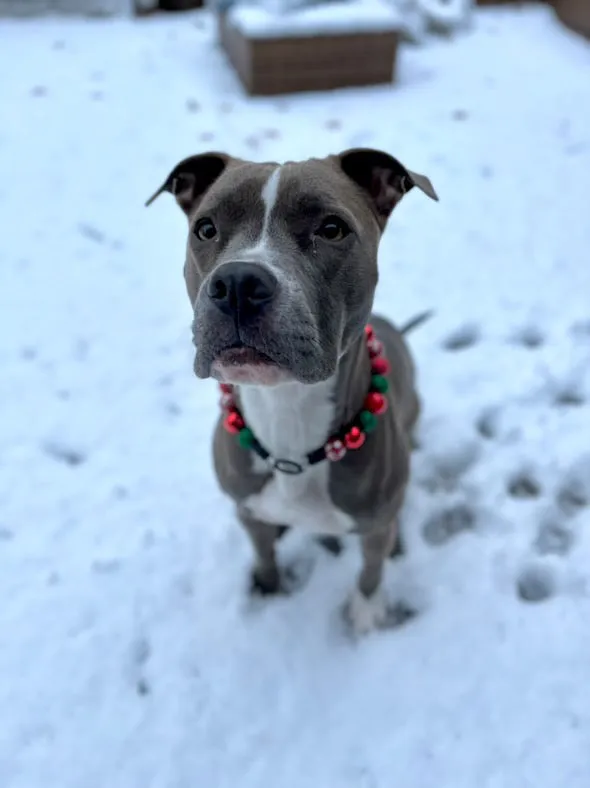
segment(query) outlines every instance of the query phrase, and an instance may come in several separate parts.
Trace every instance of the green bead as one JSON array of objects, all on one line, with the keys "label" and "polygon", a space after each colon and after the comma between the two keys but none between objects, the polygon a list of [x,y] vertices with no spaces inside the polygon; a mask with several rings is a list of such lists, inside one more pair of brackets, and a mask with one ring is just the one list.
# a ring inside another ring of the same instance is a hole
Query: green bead
[{"label": "green bead", "polygon": [[363,410],[360,414],[360,421],[364,431],[367,433],[371,432],[376,428],[377,424],[377,418],[374,414],[367,410]]},{"label": "green bead", "polygon": [[252,430],[245,426],[238,434],[238,441],[240,446],[245,449],[251,448],[254,442],[254,436]]},{"label": "green bead", "polygon": [[372,390],[376,391],[383,394],[387,392],[389,387],[389,382],[384,376],[376,374],[372,376],[371,381],[371,386]]}]

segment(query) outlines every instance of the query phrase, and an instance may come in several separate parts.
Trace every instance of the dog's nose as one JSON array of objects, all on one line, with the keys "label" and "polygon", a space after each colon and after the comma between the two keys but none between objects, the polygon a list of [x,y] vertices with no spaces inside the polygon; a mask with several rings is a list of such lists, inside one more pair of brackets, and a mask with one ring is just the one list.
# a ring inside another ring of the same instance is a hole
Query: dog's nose
[{"label": "dog's nose", "polygon": [[207,290],[209,298],[225,315],[234,316],[241,321],[257,317],[272,300],[277,288],[277,281],[273,274],[264,267],[256,263],[240,262],[230,262],[222,265],[210,278]]}]

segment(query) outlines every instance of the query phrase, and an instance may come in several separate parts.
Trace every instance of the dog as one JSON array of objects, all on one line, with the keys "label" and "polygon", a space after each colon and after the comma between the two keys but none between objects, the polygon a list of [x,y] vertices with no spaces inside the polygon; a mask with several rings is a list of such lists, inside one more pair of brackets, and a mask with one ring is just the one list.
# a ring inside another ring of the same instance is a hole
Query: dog
[{"label": "dog", "polygon": [[336,551],[340,536],[356,532],[361,542],[362,568],[346,605],[347,617],[358,635],[386,625],[388,607],[382,584],[385,560],[395,550],[398,537],[398,515],[408,483],[412,432],[420,411],[413,362],[402,331],[371,312],[379,273],[377,259],[380,239],[395,206],[415,187],[434,201],[439,199],[428,177],[409,170],[383,150],[353,149],[326,158],[284,163],[254,163],[211,151],[179,162],[146,205],[165,192],[172,194],[189,221],[184,276],[193,313],[194,371],[199,379],[215,378],[221,388],[221,410],[213,441],[214,466],[220,487],[235,503],[238,517],[250,537],[255,555],[251,588],[265,595],[283,591],[283,580],[276,556],[276,540],[289,528],[306,529]]}]

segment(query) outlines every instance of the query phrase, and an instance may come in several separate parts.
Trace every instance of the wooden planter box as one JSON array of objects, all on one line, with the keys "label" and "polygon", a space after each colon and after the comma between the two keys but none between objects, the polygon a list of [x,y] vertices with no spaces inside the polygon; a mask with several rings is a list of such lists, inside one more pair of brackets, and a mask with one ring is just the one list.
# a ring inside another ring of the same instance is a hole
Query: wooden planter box
[{"label": "wooden planter box", "polygon": [[590,39],[590,0],[553,0],[552,4],[554,5],[557,16],[566,26]]},{"label": "wooden planter box", "polygon": [[305,91],[319,91],[350,87],[391,83],[394,78],[399,32],[395,29],[360,32],[317,33],[313,35],[258,35],[244,32],[231,18],[231,12],[218,14],[219,36],[220,42],[249,95],[274,95]]}]

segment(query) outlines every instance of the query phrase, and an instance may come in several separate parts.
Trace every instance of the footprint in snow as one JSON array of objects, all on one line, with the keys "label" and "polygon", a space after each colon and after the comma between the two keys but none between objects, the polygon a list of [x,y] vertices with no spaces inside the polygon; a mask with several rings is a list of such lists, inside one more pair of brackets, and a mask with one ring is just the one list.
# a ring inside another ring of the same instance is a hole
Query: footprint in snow
[{"label": "footprint in snow", "polygon": [[508,493],[512,498],[524,500],[538,498],[541,494],[542,490],[540,484],[531,473],[523,471],[513,476],[508,482]]},{"label": "footprint in snow", "polygon": [[244,139],[244,144],[248,147],[253,150],[257,150],[260,146],[260,140],[254,135],[250,135]]},{"label": "footprint in snow", "polygon": [[574,536],[571,530],[559,523],[552,520],[548,520],[541,525],[539,529],[533,545],[533,549],[537,554],[542,556],[553,555],[563,557],[567,555],[572,549],[574,542]]},{"label": "footprint in snow", "polygon": [[138,696],[143,697],[149,695],[151,691],[151,686],[148,680],[144,674],[144,670],[150,659],[152,651],[150,642],[147,637],[140,636],[133,641],[131,645],[131,662],[138,675],[135,681],[135,690]]},{"label": "footprint in snow", "polygon": [[116,574],[121,568],[121,561],[118,559],[95,559],[92,563],[91,570],[94,574],[101,575],[107,575],[105,576]]},{"label": "footprint in snow", "polygon": [[151,646],[147,637],[139,636],[133,642],[131,646],[131,654],[133,663],[138,666],[143,666],[148,662],[151,656]]},{"label": "footprint in snow", "polygon": [[72,467],[76,467],[84,463],[87,458],[84,453],[70,446],[52,441],[49,441],[44,444],[43,449],[47,455],[56,460]]},{"label": "footprint in snow", "polygon": [[144,678],[140,678],[136,683],[136,691],[139,696],[142,697],[149,695],[151,691],[151,687],[148,681]]},{"label": "footprint in snow", "polygon": [[342,540],[335,536],[319,536],[316,540],[319,545],[324,548],[325,551],[334,556],[339,556],[343,552],[344,546]]},{"label": "footprint in snow", "polygon": [[590,505],[590,455],[584,455],[576,461],[565,475],[562,484],[558,490],[556,498],[557,504],[563,513],[567,515],[575,515],[582,509]]},{"label": "footprint in snow", "polygon": [[457,329],[446,338],[443,343],[443,349],[454,352],[463,350],[473,346],[480,340],[480,331],[478,326],[472,323],[468,323]]},{"label": "footprint in snow", "polygon": [[487,407],[480,415],[475,424],[476,429],[480,436],[488,440],[493,440],[498,436],[499,430],[500,413],[498,408],[494,407]]},{"label": "footprint in snow", "polygon": [[590,319],[588,320],[583,320],[577,321],[570,326],[570,333],[576,338],[582,339],[587,342],[590,337]]},{"label": "footprint in snow", "polygon": [[[386,610],[384,620],[376,626],[376,630],[383,631],[398,629],[412,621],[418,616],[419,612],[413,605],[409,604],[406,600],[401,599],[396,601],[389,601]],[[343,626],[346,636],[356,640],[360,633],[354,627],[350,601],[346,601],[340,610],[340,626]]]},{"label": "footprint in snow", "polygon": [[569,385],[558,389],[555,394],[553,402],[556,407],[563,408],[580,407],[584,405],[586,400],[584,395],[578,387],[574,385]]},{"label": "footprint in snow", "polygon": [[105,240],[105,235],[102,230],[99,229],[93,225],[85,222],[80,222],[77,228],[79,233],[85,238],[101,245]]},{"label": "footprint in snow", "polygon": [[431,493],[435,493],[441,490],[451,492],[457,488],[461,479],[477,462],[479,455],[479,446],[477,442],[471,441],[466,441],[453,447],[449,447],[445,452],[433,457],[430,463],[430,467],[426,474],[420,481],[421,486]]},{"label": "footprint in snow", "polygon": [[522,570],[517,580],[516,588],[519,599],[524,602],[531,603],[536,603],[547,600],[554,596],[556,588],[555,578],[553,573],[549,567],[541,565],[530,565]]},{"label": "footprint in snow", "polygon": [[587,492],[583,485],[570,482],[562,487],[559,491],[557,497],[557,503],[564,513],[569,515],[577,513],[582,508],[587,507],[590,503]]},{"label": "footprint in snow", "polygon": [[315,566],[315,558],[311,555],[301,555],[289,562],[282,570],[282,586],[285,593],[290,594],[300,591],[309,582]]},{"label": "footprint in snow", "polygon": [[474,531],[476,524],[476,515],[474,510],[469,506],[465,504],[459,504],[436,513],[429,518],[424,525],[422,531],[423,538],[429,545],[437,547],[445,544],[458,535],[465,532]]},{"label": "footprint in snow", "polygon": [[36,359],[38,355],[37,347],[29,346],[24,346],[21,351],[21,356],[24,360],[28,361],[32,361]]},{"label": "footprint in snow", "polygon": [[542,331],[535,325],[527,325],[529,326],[524,326],[513,335],[512,340],[514,343],[528,349],[535,349],[543,345],[545,340],[545,337]]}]

